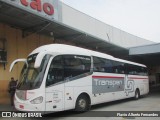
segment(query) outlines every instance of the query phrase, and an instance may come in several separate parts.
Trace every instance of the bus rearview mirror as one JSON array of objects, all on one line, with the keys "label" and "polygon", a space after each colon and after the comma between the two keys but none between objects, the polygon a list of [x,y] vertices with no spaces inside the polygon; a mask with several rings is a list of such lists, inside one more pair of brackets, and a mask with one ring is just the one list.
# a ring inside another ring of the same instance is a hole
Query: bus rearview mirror
[{"label": "bus rearview mirror", "polygon": [[11,72],[14,66],[17,62],[25,62],[25,63],[27,66],[28,68],[28,64],[26,59],[17,59],[13,61],[10,66],[9,72]]}]

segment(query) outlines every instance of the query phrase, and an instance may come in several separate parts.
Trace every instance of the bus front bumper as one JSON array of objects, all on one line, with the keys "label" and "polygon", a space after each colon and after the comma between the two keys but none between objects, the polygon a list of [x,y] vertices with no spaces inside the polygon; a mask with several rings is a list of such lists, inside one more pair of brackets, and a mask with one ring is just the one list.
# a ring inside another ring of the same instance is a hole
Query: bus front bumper
[{"label": "bus front bumper", "polygon": [[29,100],[25,100],[25,101],[20,100],[17,98],[15,98],[14,101],[14,105],[16,110],[20,111],[29,112],[37,112],[42,111],[43,112],[44,111],[43,107],[43,103],[37,104],[31,104]]}]

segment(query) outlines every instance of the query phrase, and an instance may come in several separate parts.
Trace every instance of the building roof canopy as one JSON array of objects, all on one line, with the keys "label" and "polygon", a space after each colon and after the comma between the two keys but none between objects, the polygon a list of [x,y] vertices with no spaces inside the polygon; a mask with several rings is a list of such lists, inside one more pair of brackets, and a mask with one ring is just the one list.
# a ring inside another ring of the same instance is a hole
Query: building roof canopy
[{"label": "building roof canopy", "polygon": [[95,37],[91,35],[87,34],[82,31],[76,30],[76,29],[66,25],[57,21],[46,19],[35,14],[33,14],[21,9],[14,6],[12,6],[3,2],[0,2],[0,22],[7,24],[8,24],[13,27],[20,29],[23,31],[23,37],[26,37],[31,34],[37,33],[38,34],[42,34],[51,37],[55,40],[63,40],[67,41],[72,42],[79,46],[83,46],[86,48],[87,48],[98,51],[107,53],[117,57],[123,58],[123,57],[128,55],[128,49],[112,44],[101,39]]},{"label": "building roof canopy", "polygon": [[143,46],[134,47],[129,49],[129,55],[133,58],[144,64],[149,65],[160,65],[160,42],[159,44],[155,44]]}]

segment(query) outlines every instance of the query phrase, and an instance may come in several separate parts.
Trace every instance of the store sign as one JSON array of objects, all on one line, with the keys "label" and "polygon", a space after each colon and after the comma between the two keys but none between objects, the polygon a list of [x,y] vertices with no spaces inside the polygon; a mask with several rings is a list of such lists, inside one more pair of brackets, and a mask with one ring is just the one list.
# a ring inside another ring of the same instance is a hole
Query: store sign
[{"label": "store sign", "polygon": [[31,13],[34,14],[41,16],[45,18],[54,19],[54,20],[58,20],[59,9],[59,5],[58,0],[0,0],[6,3],[14,6],[21,9]]},{"label": "store sign", "polygon": [[31,9],[32,9],[40,12],[45,11],[43,12],[49,15],[53,15],[54,13],[54,6],[51,4],[46,2],[44,3],[43,4],[41,0],[31,0],[33,1],[27,0],[20,0],[20,1],[22,5],[28,7],[29,5]]}]

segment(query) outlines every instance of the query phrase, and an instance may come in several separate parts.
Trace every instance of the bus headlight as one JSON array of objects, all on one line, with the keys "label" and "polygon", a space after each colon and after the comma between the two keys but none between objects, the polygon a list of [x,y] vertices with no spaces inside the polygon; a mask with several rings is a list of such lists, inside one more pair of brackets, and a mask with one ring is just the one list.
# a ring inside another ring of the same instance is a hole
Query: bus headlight
[{"label": "bus headlight", "polygon": [[38,97],[30,101],[32,104],[39,104],[43,102],[43,97],[41,96],[39,97]]}]

